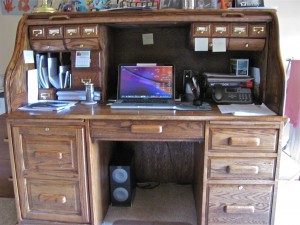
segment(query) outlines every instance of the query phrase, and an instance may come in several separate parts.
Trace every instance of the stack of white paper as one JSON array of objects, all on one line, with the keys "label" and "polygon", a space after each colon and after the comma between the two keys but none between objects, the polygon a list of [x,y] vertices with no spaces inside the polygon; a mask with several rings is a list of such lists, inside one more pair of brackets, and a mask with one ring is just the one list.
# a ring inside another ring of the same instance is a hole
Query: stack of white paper
[{"label": "stack of white paper", "polygon": [[218,107],[222,114],[230,114],[230,113],[236,116],[265,116],[276,115],[276,113],[275,113],[268,108],[265,104],[258,105],[252,104],[231,104],[229,105],[218,105]]}]

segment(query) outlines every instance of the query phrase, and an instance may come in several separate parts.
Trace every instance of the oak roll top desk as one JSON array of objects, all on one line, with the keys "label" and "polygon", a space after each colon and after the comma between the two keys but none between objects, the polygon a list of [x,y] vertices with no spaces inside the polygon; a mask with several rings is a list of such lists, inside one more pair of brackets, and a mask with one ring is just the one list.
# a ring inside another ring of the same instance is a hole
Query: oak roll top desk
[{"label": "oak roll top desk", "polygon": [[[283,115],[285,76],[280,54],[278,21],[275,10],[233,9],[235,10],[171,10],[109,11],[85,13],[24,14],[18,25],[15,49],[5,75],[5,91],[8,114],[7,119],[9,143],[18,219],[18,224],[101,224],[104,218],[110,203],[109,196],[108,165],[115,142],[152,142],[158,144],[165,142],[177,142],[192,143],[192,177],[189,182],[193,184],[198,225],[274,224],[277,183],[283,126],[286,120]],[[229,58],[249,58],[250,66],[260,68],[261,78],[257,102],[263,102],[279,116],[236,117],[231,115],[222,115],[216,106],[212,104],[212,111],[134,110],[115,110],[106,105],[107,100],[116,94],[117,74],[117,65],[121,63],[142,62],[174,63],[176,70],[176,91],[183,94],[182,76],[184,70],[190,69],[200,74],[204,72],[214,72],[229,73]],[[82,80],[89,79],[101,90],[102,96],[100,104],[90,106],[79,104],[67,111],[55,112],[30,112],[18,111],[18,107],[27,103],[26,71],[36,68],[34,64],[25,64],[23,50],[31,50],[35,53],[55,54],[61,62],[70,64],[73,77],[73,88],[83,88]],[[91,54],[91,64],[89,68],[75,68],[75,53],[79,50],[89,50]],[[227,51],[221,53],[212,51],[212,38],[225,38]],[[209,38],[208,52],[194,52],[195,38]],[[142,34],[153,33],[154,45],[142,45]]]}]

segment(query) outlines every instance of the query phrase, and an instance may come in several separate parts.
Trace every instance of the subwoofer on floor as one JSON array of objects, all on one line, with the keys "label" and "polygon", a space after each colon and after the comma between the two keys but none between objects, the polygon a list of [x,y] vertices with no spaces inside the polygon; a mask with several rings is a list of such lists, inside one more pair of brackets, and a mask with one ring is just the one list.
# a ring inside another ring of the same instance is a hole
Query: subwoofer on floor
[{"label": "subwoofer on floor", "polygon": [[109,168],[110,176],[110,193],[112,206],[131,206],[133,200],[135,188],[134,170],[133,161],[134,163],[133,155],[133,151],[124,150],[122,151],[116,151],[111,160]]}]

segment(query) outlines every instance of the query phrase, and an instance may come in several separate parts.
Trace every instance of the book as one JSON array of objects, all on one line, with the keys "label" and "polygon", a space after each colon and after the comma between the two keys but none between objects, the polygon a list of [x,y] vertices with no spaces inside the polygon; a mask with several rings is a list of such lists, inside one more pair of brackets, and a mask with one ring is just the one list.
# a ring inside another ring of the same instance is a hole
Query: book
[{"label": "book", "polygon": [[28,111],[58,111],[69,108],[77,104],[77,101],[66,101],[48,100],[39,100],[41,101],[34,102],[18,108],[19,110]]}]

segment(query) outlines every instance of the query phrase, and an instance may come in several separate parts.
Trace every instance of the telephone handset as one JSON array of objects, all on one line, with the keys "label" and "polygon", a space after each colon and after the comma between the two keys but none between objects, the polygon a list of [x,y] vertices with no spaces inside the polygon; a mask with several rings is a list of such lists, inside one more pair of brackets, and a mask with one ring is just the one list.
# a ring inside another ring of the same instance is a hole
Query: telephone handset
[{"label": "telephone handset", "polygon": [[230,103],[245,104],[249,104],[253,102],[251,89],[249,88],[235,87],[224,87],[221,85],[215,85],[213,88],[213,92],[212,96],[213,100],[217,103]]}]

